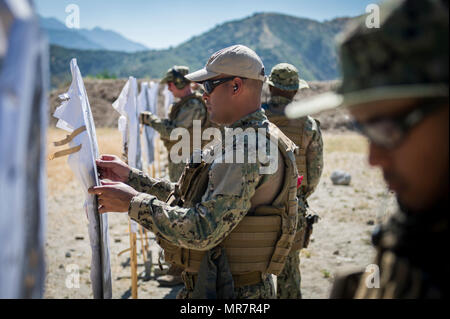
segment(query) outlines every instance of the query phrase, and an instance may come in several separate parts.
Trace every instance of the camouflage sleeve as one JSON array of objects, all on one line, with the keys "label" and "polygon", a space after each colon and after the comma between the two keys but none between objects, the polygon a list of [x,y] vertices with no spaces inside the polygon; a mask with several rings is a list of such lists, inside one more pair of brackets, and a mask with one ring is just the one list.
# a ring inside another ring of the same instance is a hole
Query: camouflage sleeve
[{"label": "camouflage sleeve", "polygon": [[192,127],[194,120],[199,120],[203,122],[206,117],[206,111],[204,107],[201,102],[196,99],[189,99],[186,103],[182,108],[178,114],[175,120],[166,119],[162,119],[153,114],[149,112],[143,112],[141,116],[143,124],[148,125],[155,129],[159,133],[163,139],[170,139],[170,137],[172,130],[178,127],[182,127],[188,129]]},{"label": "camouflage sleeve", "polygon": [[130,172],[127,184],[129,185],[139,192],[144,193],[150,194],[154,195],[158,199],[162,201],[166,201],[170,194],[175,188],[175,184],[165,180],[161,180],[152,178],[147,175],[141,171],[136,169],[132,168]]},{"label": "camouflage sleeve", "polygon": [[317,120],[313,120],[312,134],[313,134],[311,142],[308,147],[306,157],[307,155],[307,164],[308,182],[308,186],[305,193],[307,198],[314,192],[316,188],[319,183],[322,173],[323,169],[323,143],[322,136],[320,128],[320,124]]},{"label": "camouflage sleeve", "polygon": [[199,120],[203,122],[206,117],[206,112],[205,108],[201,102],[196,99],[190,99],[179,113],[176,119],[176,123],[177,127],[190,128],[193,126],[193,120]]},{"label": "camouflage sleeve", "polygon": [[141,118],[142,124],[150,126],[158,132],[162,138],[169,139],[172,131],[174,129],[177,127],[176,122],[172,121],[168,119],[162,119],[155,115],[155,114],[148,112],[142,112],[141,114]]},{"label": "camouflage sleeve", "polygon": [[260,179],[258,164],[218,164],[214,163],[211,167],[209,173],[210,177],[207,189],[200,202],[193,207],[183,208],[176,206],[172,207],[150,195],[140,194],[132,199],[129,210],[129,216],[134,220],[159,236],[178,246],[199,250],[208,250],[218,245],[224,238],[228,236],[231,232],[245,216],[251,206],[250,200],[253,196]]}]

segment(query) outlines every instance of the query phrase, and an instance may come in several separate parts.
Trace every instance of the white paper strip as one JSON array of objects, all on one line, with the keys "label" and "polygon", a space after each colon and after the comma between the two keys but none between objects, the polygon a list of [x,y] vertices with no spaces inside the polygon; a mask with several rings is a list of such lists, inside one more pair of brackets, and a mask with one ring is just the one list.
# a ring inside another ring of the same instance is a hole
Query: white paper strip
[{"label": "white paper strip", "polygon": [[89,223],[88,228],[92,252],[91,271],[91,279],[94,297],[95,299],[106,298],[112,298],[112,290],[109,247],[108,224],[108,218],[106,214],[99,215],[97,201],[95,196],[88,194],[87,190],[91,187],[100,185],[95,160],[99,155],[95,127],[88,98],[80,71],[77,65],[76,59],[72,59],[70,66],[72,74],[72,83],[65,97],[69,97],[68,101],[63,102],[61,106],[56,109],[54,116],[59,119],[57,126],[69,132],[71,132],[85,125],[87,130],[77,136],[69,143],[69,147],[82,146],[81,150],[68,156],[68,163],[77,179],[82,187],[85,194],[85,201],[84,205]]},{"label": "white paper strip", "polygon": [[[113,104],[113,108],[123,116],[119,120],[119,129],[122,133],[128,146],[128,164],[132,167],[139,169],[142,169],[141,156],[141,149],[139,137],[139,123],[137,103],[137,83],[135,78],[130,77],[118,98]],[[126,120],[126,125],[124,125],[124,117]]]},{"label": "white paper strip", "polygon": [[[128,164],[132,167],[142,170],[141,149],[140,139],[139,114],[137,100],[137,80],[133,77],[129,77],[129,78],[118,98],[112,105],[115,110],[121,114],[118,125],[119,130],[122,132],[123,140],[123,144],[128,146],[128,150],[127,154],[128,160]],[[137,226],[134,221],[131,221],[132,228],[132,232],[136,232]]]},{"label": "white paper strip", "polygon": [[[147,82],[141,84],[141,91],[138,97],[138,107],[139,113],[149,111],[155,114],[158,92],[159,84],[154,82],[150,82],[150,86]],[[154,162],[154,139],[156,135],[156,131],[151,127],[147,125],[143,125],[143,143],[142,148],[148,166]]]}]

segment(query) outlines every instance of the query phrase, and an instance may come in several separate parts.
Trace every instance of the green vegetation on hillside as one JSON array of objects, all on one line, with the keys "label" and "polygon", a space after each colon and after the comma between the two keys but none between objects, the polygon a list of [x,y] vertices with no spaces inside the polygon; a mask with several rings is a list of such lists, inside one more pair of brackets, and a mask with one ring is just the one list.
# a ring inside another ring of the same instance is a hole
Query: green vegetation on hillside
[{"label": "green vegetation on hillside", "polygon": [[234,44],[241,44],[246,45],[253,49],[261,56],[266,67],[267,75],[275,64],[282,62],[292,63],[299,68],[301,76],[307,80],[332,80],[338,77],[337,57],[334,38],[343,28],[349,19],[343,18],[321,23],[313,20],[278,14],[262,13],[240,20],[227,22],[174,48],[163,50],[154,50],[135,53],[127,53],[111,51],[81,50],[68,49],[51,45],[51,63],[52,87],[70,79],[69,63],[71,58],[77,58],[81,73],[96,76],[106,71],[110,76],[123,77],[133,76],[138,77],[160,78],[165,71],[174,64],[187,65],[193,70],[202,67],[213,52]]}]

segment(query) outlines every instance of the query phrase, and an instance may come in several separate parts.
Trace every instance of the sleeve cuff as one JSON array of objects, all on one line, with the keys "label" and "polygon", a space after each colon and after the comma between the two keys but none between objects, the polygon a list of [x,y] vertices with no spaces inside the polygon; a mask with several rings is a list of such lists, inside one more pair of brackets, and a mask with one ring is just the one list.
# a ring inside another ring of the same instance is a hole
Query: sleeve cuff
[{"label": "sleeve cuff", "polygon": [[127,182],[128,185],[136,189],[138,186],[136,182],[139,180],[140,175],[141,171],[135,168],[131,168],[130,171]]},{"label": "sleeve cuff", "polygon": [[141,193],[133,197],[130,203],[128,214],[130,218],[138,222],[139,220],[139,216],[141,212],[145,213],[150,214],[151,210],[150,211],[149,206],[150,202],[156,197],[151,195],[143,193]]}]

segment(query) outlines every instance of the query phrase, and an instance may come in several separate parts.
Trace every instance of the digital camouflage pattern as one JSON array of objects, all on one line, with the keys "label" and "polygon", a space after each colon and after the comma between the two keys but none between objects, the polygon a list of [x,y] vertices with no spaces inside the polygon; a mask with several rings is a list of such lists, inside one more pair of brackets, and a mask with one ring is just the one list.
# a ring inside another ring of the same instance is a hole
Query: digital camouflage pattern
[{"label": "digital camouflage pattern", "polygon": [[286,63],[280,63],[273,67],[273,68],[267,82],[270,85],[279,89],[289,91],[293,91],[305,88],[309,88],[307,82],[299,78],[299,74],[298,69],[294,66],[290,64]]},{"label": "digital camouflage pattern", "polygon": [[448,258],[442,259],[438,257],[442,252],[442,247],[438,247],[448,239],[448,204],[446,207],[442,205],[422,214],[411,216],[400,212],[393,216],[387,224],[381,226],[373,235],[373,242],[377,249],[376,264],[380,266],[380,289],[368,288],[365,282],[370,281],[370,273],[365,272],[354,297],[360,299],[401,298],[405,299],[416,298],[448,298],[448,280],[443,279],[442,269],[448,269],[449,265]]},{"label": "digital camouflage pattern", "polygon": [[188,74],[189,74],[189,68],[185,66],[174,66],[168,70],[164,77],[164,78],[159,82],[163,84],[166,83],[173,82],[178,89],[182,89],[187,86],[185,85],[191,84],[189,80],[184,77]]},{"label": "digital camouflage pattern", "polygon": [[[300,127],[304,127],[305,140],[308,142],[304,146],[307,150],[307,172],[301,172],[299,168],[300,175],[307,174],[308,185],[301,187],[298,194],[303,198],[307,199],[315,190],[319,183],[323,168],[323,141],[319,122],[308,115],[302,118],[293,120],[288,120],[296,123],[293,125]],[[293,101],[289,99],[281,96],[272,96],[268,103],[263,105],[266,114],[269,120],[279,127],[282,132],[286,134],[289,138],[293,139],[284,129],[283,125],[279,125],[275,119],[278,117],[284,117],[284,111],[287,105]]]},{"label": "digital camouflage pattern", "polygon": [[[213,162],[209,167],[209,182],[201,201],[193,207],[172,207],[163,201],[169,194],[169,191],[175,189],[176,184],[153,179],[140,172],[131,171],[129,185],[150,193],[151,194],[142,193],[133,198],[130,204],[129,213],[130,218],[171,243],[185,248],[197,250],[210,250],[222,242],[232,231],[246,215],[251,207],[251,200],[257,188],[270,180],[271,175],[260,175],[260,168],[262,164],[258,161],[251,163],[246,161],[240,164],[234,163],[230,164]],[[274,287],[269,275],[262,283],[235,289],[235,294],[240,298],[262,298],[274,296]],[[258,110],[233,124],[230,128],[256,128],[268,126],[268,121],[262,110]],[[226,146],[222,145],[222,153]],[[184,296],[189,296],[190,290]],[[247,142],[244,147],[248,150]],[[220,149],[216,154],[221,154]]]},{"label": "digital camouflage pattern", "polygon": [[[337,93],[344,94],[374,88],[419,85],[448,84],[449,53],[448,30],[449,23],[448,12],[448,1],[438,0],[429,0],[425,1],[415,0],[400,1],[387,1],[380,7],[381,28],[367,28],[365,22],[365,16],[355,23],[344,33],[340,37],[340,54],[343,76],[343,81]],[[413,86],[408,94],[415,95]]]},{"label": "digital camouflage pattern", "polygon": [[[298,190],[299,203],[298,207],[299,217],[298,221],[297,232],[304,232],[306,225],[307,199],[314,191],[319,183],[323,168],[323,141],[319,123],[310,116],[303,117],[299,119],[289,119],[289,127],[298,127],[298,133],[287,132],[285,125],[286,121],[284,114],[285,107],[293,101],[283,96],[272,96],[268,103],[263,106],[268,117],[284,133],[296,143],[300,139],[307,145],[302,145],[306,150],[306,171],[302,171],[302,167],[298,165],[299,174],[308,177],[303,180],[307,181],[306,185],[302,185]],[[282,273],[277,278],[277,298],[282,299],[301,299],[301,280],[299,251],[293,251],[289,255],[285,266]],[[282,73],[284,65],[287,66],[287,73],[292,72],[292,68],[287,64],[279,64],[272,72]]]},{"label": "digital camouflage pattern", "polygon": [[[403,0],[386,2],[381,10],[382,24],[380,29],[367,29],[363,22],[355,26],[343,36],[341,51],[344,79],[340,92],[349,94],[371,88],[385,88],[376,92],[380,99],[392,98],[392,96],[416,98],[425,96],[432,97],[448,97],[449,15],[449,2],[442,0]],[[405,212],[400,211],[391,217],[388,222],[376,228],[371,239],[378,252],[373,263],[379,267],[379,287],[375,287],[371,272],[362,272],[336,278],[331,297],[336,298],[403,299],[430,298],[447,298],[449,294],[447,275],[444,270],[449,268],[448,258],[444,257],[443,245],[448,242],[448,196],[446,201],[433,203],[427,210],[419,213]],[[359,103],[360,112],[364,110],[365,105]],[[382,94],[390,91],[389,97]],[[438,90],[442,86],[447,89]]]},{"label": "digital camouflage pattern", "polygon": [[300,290],[301,284],[300,261],[300,251],[296,251],[290,253],[287,258],[283,271],[277,278],[277,299],[302,299],[301,288]]},{"label": "digital camouflage pattern", "polygon": [[[197,93],[194,93],[182,99],[177,103],[175,103],[170,107],[168,119],[162,119],[155,115],[149,112],[145,112],[141,113],[141,123],[152,127],[158,132],[169,154],[172,147],[177,141],[170,141],[170,135],[173,130],[179,127],[186,128],[192,133],[194,119],[202,122],[202,132],[212,125],[208,120],[208,115],[204,104],[201,100],[201,96]],[[185,162],[177,163],[172,162],[169,155],[168,158],[168,163],[169,177],[172,182],[177,182],[183,171],[185,166]],[[190,151],[192,156],[193,149],[191,143]],[[190,160],[187,157],[185,161]]]},{"label": "digital camouflage pattern", "polygon": [[128,179],[128,185],[132,187],[137,191],[143,193],[151,194],[155,196],[158,200],[163,201],[167,200],[171,192],[173,192],[176,184],[171,182],[164,179],[159,179],[151,178],[143,172],[135,168],[131,168],[130,173]]}]

